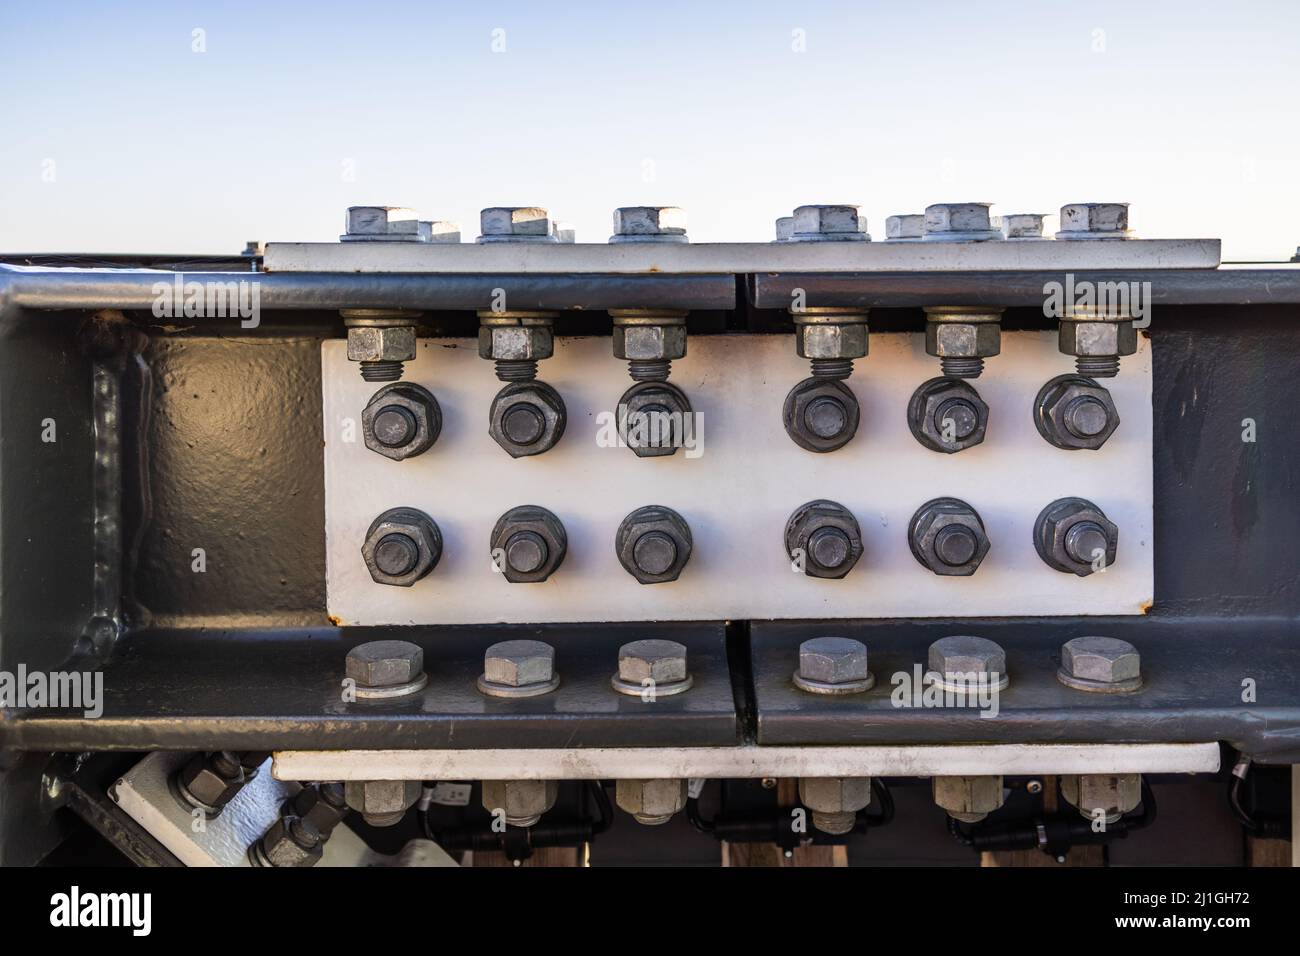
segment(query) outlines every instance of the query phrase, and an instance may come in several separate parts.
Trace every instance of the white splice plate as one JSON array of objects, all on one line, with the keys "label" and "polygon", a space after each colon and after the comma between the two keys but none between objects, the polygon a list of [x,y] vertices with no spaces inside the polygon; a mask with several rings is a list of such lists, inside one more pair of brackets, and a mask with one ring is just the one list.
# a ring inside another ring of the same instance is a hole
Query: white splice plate
[{"label": "white splice plate", "polygon": [[[1032,401],[1044,381],[1073,367],[1051,332],[1003,333],[1002,352],[973,383],[992,410],[986,442],[951,456],[919,446],[906,425],[906,404],[916,386],[939,373],[919,334],[876,334],[849,383],[863,404],[859,433],[849,445],[825,456],[803,451],[785,435],[780,413],[786,392],[809,373],[788,335],[693,336],[686,359],[674,363],[673,378],[703,415],[703,454],[639,460],[629,449],[597,445],[598,413],[611,411],[630,382],[607,337],[556,339],[556,356],[541,363],[541,378],[558,388],[567,403],[570,424],[559,446],[542,455],[512,461],[487,435],[488,407],[500,385],[471,340],[423,340],[404,377],[432,389],[440,402],[445,426],[436,445],[423,455],[398,464],[364,448],[359,414],[375,388],[362,380],[341,339],[323,342],[328,610],[342,624],[442,624],[731,619],[1141,614],[1153,596],[1151,351],[1146,337],[1109,382],[1123,422],[1104,448],[1096,452],[1056,450],[1039,436],[1031,420]],[[1120,528],[1118,558],[1105,572],[1082,578],[1048,569],[1034,551],[1030,530],[1039,511],[1052,500],[1070,495],[1094,500]],[[980,511],[993,546],[976,575],[940,578],[917,564],[908,547],[906,527],[917,506],[939,495],[961,497]],[[396,506],[417,507],[435,518],[444,538],[444,556],[435,571],[410,589],[377,585],[369,578],[358,549],[374,516]],[[781,535],[794,508],[816,497],[836,500],[853,510],[863,528],[865,556],[844,580],[817,580],[792,572]],[[647,503],[673,507],[691,523],[695,552],[679,581],[641,586],[623,570],[614,553],[614,531],[627,513]],[[523,503],[548,507],[565,523],[570,547],[563,566],[544,584],[511,584],[492,569],[489,533],[502,512]],[[351,418],[355,441],[343,441]]]}]

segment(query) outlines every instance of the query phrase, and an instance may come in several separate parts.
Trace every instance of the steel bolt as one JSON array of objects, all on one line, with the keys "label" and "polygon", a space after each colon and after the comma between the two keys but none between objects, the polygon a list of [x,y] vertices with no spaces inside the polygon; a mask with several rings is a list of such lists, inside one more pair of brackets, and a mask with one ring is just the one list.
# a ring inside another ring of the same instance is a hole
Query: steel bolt
[{"label": "steel bolt", "polygon": [[1002,239],[1001,231],[992,227],[989,213],[990,203],[941,203],[928,206],[925,211],[925,228],[923,237],[925,241],[962,242]]},{"label": "steel bolt", "polygon": [[481,235],[476,240],[479,244],[502,242],[557,242],[557,238],[553,235],[547,210],[540,207],[488,207],[480,212]]},{"label": "steel bolt", "polygon": [[799,648],[799,666],[792,679],[796,687],[807,692],[829,695],[844,695],[864,692],[874,686],[874,677],[869,670],[867,648],[862,642],[848,638],[827,636],[804,641]]},{"label": "steel bolt", "polygon": [[1043,239],[1043,230],[1044,214],[1007,214],[1001,217],[1001,226],[1004,238],[1010,241]]},{"label": "steel bolt", "polygon": [[1063,498],[1052,502],[1040,512],[1035,522],[1033,536],[1035,548],[1041,559],[1055,570],[1085,576],[1113,565],[1117,555],[1118,529],[1095,504],[1083,498]]},{"label": "steel bolt", "polygon": [[403,781],[349,781],[344,784],[345,799],[348,806],[359,813],[368,825],[376,827],[389,827],[401,822],[409,808],[415,804],[422,792],[422,782],[417,780]]},{"label": "steel bolt", "polygon": [[1056,234],[1057,240],[1121,240],[1133,237],[1128,227],[1128,203],[1075,203],[1062,206],[1060,212],[1060,230]]},{"label": "steel bolt", "polygon": [[324,840],[342,820],[348,811],[343,783],[336,782],[326,782],[304,786],[289,803],[292,813],[310,823],[319,831]]},{"label": "steel bolt", "polygon": [[490,547],[494,565],[508,582],[515,583],[536,583],[544,581],[560,567],[567,553],[567,535],[560,519],[547,509],[534,505],[524,505],[508,510],[496,523],[490,536]]},{"label": "steel bolt", "polygon": [[1066,802],[1075,807],[1085,819],[1094,820],[1099,816],[1108,824],[1114,823],[1141,803],[1142,778],[1140,774],[1088,774],[1060,776],[1059,783],[1061,796]]},{"label": "steel bolt", "polygon": [[946,576],[968,576],[975,573],[991,547],[982,519],[973,507],[961,499],[946,497],[925,502],[913,515],[908,528],[909,544],[916,561],[935,574]]},{"label": "steel bolt", "polygon": [[625,517],[616,532],[616,551],[622,566],[642,584],[666,583],[677,579],[688,562],[692,552],[693,540],[689,526],[683,517],[671,508],[653,505],[637,509]]},{"label": "steel bolt", "polygon": [[791,241],[799,242],[854,241],[871,241],[867,230],[867,219],[860,214],[860,208],[855,205],[805,205],[795,208],[793,215],[793,229]]},{"label": "steel bolt", "polygon": [[798,786],[800,802],[811,811],[812,824],[819,830],[830,835],[843,835],[853,831],[857,812],[867,807],[871,801],[871,779],[867,777],[850,777],[846,778],[800,778]]},{"label": "steel bolt", "polygon": [[955,635],[940,639],[931,644],[928,651],[928,670],[940,677],[939,685],[945,689],[961,689],[973,691],[981,684],[987,683],[994,690],[1004,689],[1009,683],[1005,653],[1001,647],[991,640],[971,635]]},{"label": "steel bolt", "polygon": [[616,781],[616,802],[619,807],[633,816],[638,823],[652,826],[667,823],[671,817],[685,807],[687,796],[687,781],[683,779],[621,780]]},{"label": "steel bolt", "polygon": [[174,779],[175,793],[191,808],[201,810],[208,815],[216,816],[243,787],[248,779],[242,768],[238,754],[228,751],[197,753],[184,765]]},{"label": "steel bolt", "polygon": [[485,653],[484,670],[478,681],[478,690],[490,696],[508,698],[533,697],[548,693],[559,686],[559,678],[554,669],[554,648],[547,643],[533,640],[510,640],[491,645]]},{"label": "steel bolt", "polygon": [[353,682],[356,699],[383,699],[405,696],[419,692],[427,683],[427,676],[423,670],[423,652],[419,646],[406,641],[394,640],[382,640],[364,643],[353,648],[346,657],[345,676]]},{"label": "steel bolt", "polygon": [[806,450],[817,453],[831,452],[846,445],[855,436],[860,420],[861,410],[856,396],[843,382],[827,377],[810,377],[797,384],[786,397],[783,409],[783,422],[786,432],[795,443]]},{"label": "steel bolt", "polygon": [[678,642],[662,639],[643,639],[623,645],[619,650],[617,674],[611,679],[612,686],[618,691],[629,696],[646,697],[650,699],[682,693],[692,687],[693,679],[688,670],[687,648]]},{"label": "steel bolt", "polygon": [[930,450],[946,454],[952,454],[982,443],[987,435],[989,409],[975,388],[959,378],[936,377],[921,384],[910,398],[907,411],[909,429],[918,442]]},{"label": "steel bolt", "polygon": [[955,819],[967,823],[974,823],[984,819],[988,814],[1000,808],[1005,801],[1002,776],[937,776],[932,779],[932,790],[935,803]]},{"label": "steel bolt", "polygon": [[412,311],[387,309],[348,309],[340,312],[347,330],[347,354],[349,361],[358,362],[363,380],[370,382],[389,382],[398,380],[402,377],[404,363],[416,357],[416,331],[414,323],[421,313]]},{"label": "steel bolt", "polygon": [[944,376],[959,378],[978,378],[983,369],[984,359],[1000,354],[1000,323],[1003,310],[968,306],[927,307],[926,344],[927,353],[940,359],[941,371]]},{"label": "steel bolt", "polygon": [[843,505],[827,499],[818,499],[799,506],[788,519],[784,535],[785,549],[791,560],[801,562],[804,573],[812,578],[837,579],[845,577],[861,557],[864,549],[860,528],[853,514]]},{"label": "steel bolt", "polygon": [[679,207],[633,206],[616,208],[613,215],[613,235],[609,238],[609,243],[654,242],[685,243],[689,241],[686,232],[686,215]]},{"label": "steel bolt", "polygon": [[519,827],[531,827],[539,821],[542,815],[554,806],[558,793],[557,781],[529,780],[485,780],[482,784],[482,804],[492,815],[501,812],[507,825]]},{"label": "steel bolt", "polygon": [[1061,665],[1057,675],[1061,682],[1075,689],[1104,693],[1124,693],[1141,688],[1140,656],[1134,646],[1127,641],[1103,636],[1083,636],[1068,641],[1062,646]]},{"label": "steel bolt", "polygon": [[886,221],[886,241],[892,242],[907,241],[920,241],[924,235],[925,214],[903,214],[888,217]]},{"label": "steel bolt", "polygon": [[251,865],[259,867],[312,867],[321,859],[323,852],[323,836],[312,823],[296,816],[282,816],[249,851],[248,856]]},{"label": "steel bolt", "polygon": [[393,586],[410,587],[431,572],[439,562],[442,552],[442,538],[438,525],[423,512],[410,508],[396,508],[380,513],[369,527],[361,549],[362,557],[375,583]]},{"label": "steel bolt", "polygon": [[1034,406],[1034,424],[1041,436],[1054,446],[1067,450],[1100,449],[1119,426],[1120,419],[1112,397],[1108,390],[1092,379],[1073,374],[1064,374],[1049,380],[1038,392]]},{"label": "steel bolt", "polygon": [[383,386],[373,395],[363,410],[362,417],[363,438],[366,447],[385,457],[398,461],[422,454],[436,442],[442,428],[442,418],[439,404],[431,392],[419,385],[407,382],[398,382]]},{"label": "steel bolt", "polygon": [[792,239],[794,230],[794,220],[793,216],[778,217],[775,222],[775,241],[780,242],[787,242]]}]

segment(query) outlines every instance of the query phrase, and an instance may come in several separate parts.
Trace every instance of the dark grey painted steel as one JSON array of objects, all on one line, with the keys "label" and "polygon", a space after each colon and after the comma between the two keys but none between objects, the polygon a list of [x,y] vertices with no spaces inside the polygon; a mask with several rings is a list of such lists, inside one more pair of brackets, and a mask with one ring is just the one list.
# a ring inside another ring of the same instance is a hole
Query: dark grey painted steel
[{"label": "dark grey painted steel", "polygon": [[[546,627],[414,628],[361,628],[282,631],[163,630],[127,635],[104,673],[105,711],[99,719],[36,710],[17,716],[0,743],[21,749],[58,750],[450,748],[462,747],[720,746],[739,742],[722,624],[640,625],[579,625]],[[429,683],[421,693],[397,700],[343,702],[341,686],[347,649],[366,641],[394,637],[420,644]],[[475,688],[487,646],[509,638],[543,639],[555,646],[560,688],[546,696],[507,700],[485,696]],[[638,638],[668,636],[688,646],[692,690],[649,703],[617,693],[610,685],[621,644]]]}]

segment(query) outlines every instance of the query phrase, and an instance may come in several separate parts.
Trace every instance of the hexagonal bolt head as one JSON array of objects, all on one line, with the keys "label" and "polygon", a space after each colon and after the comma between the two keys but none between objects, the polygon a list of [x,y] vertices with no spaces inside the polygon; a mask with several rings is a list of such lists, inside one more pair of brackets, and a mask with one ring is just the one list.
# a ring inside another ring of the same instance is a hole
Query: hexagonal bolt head
[{"label": "hexagonal bolt head", "polygon": [[1033,536],[1035,548],[1041,559],[1053,569],[1082,576],[1110,567],[1117,557],[1118,529],[1093,502],[1080,498],[1062,498],[1052,502],[1042,510],[1035,521]]},{"label": "hexagonal bolt head", "polygon": [[786,397],[783,409],[783,422],[786,432],[795,443],[806,450],[817,453],[831,452],[846,445],[855,436],[860,420],[860,406],[854,393],[842,382],[836,379],[813,376],[804,380],[794,387]]},{"label": "hexagonal bolt head", "polygon": [[616,208],[613,215],[613,234],[608,241],[612,243],[643,242],[672,242],[683,243],[688,241],[685,211],[677,207],[633,206]]},{"label": "hexagonal bolt head", "polygon": [[615,544],[618,559],[624,568],[641,584],[653,584],[670,582],[677,579],[688,562],[693,548],[693,540],[689,525],[679,513],[667,507],[654,505],[638,508],[624,518],[617,530]]},{"label": "hexagonal bolt head", "polygon": [[1044,214],[1006,214],[1001,217],[1001,223],[1003,235],[1007,240],[1030,239],[1043,239],[1043,232]]},{"label": "hexagonal bolt head", "polygon": [[978,378],[983,369],[983,360],[1000,353],[1000,311],[974,308],[948,307],[941,309],[927,309],[926,344],[927,353],[940,359],[943,375],[951,377]]},{"label": "hexagonal bolt head", "polygon": [[186,803],[192,807],[213,815],[220,813],[223,807],[237,794],[247,781],[236,755],[230,752],[219,751],[195,754],[182,768],[175,779],[176,791]]},{"label": "hexagonal bolt head", "polygon": [[406,325],[389,326],[355,326],[347,328],[347,360],[360,363],[362,378],[367,381],[394,381],[401,378],[403,362],[414,360],[416,354],[416,332],[414,326]]},{"label": "hexagonal bolt head", "polygon": [[795,208],[793,215],[793,228],[792,241],[800,242],[813,241],[870,241],[866,217],[860,214],[860,207],[855,205],[805,205]]},{"label": "hexagonal bolt head", "polygon": [[1055,237],[1062,240],[1096,238],[1107,238],[1122,239],[1131,237],[1128,227],[1128,203],[1074,203],[1062,206],[1060,212],[1060,228]]},{"label": "hexagonal bolt head", "polygon": [[907,412],[909,429],[920,444],[936,452],[951,454],[982,443],[987,433],[989,409],[975,388],[959,378],[938,377],[922,383],[910,398]]},{"label": "hexagonal bolt head", "polygon": [[418,240],[420,231],[418,216],[414,210],[404,207],[374,206],[351,206],[347,211],[344,239],[380,239],[400,236]]},{"label": "hexagonal bolt head", "polygon": [[1119,371],[1120,357],[1133,354],[1137,347],[1137,331],[1129,317],[1118,315],[1110,318],[1094,317],[1077,319],[1062,319],[1059,324],[1058,347],[1063,354],[1075,356],[1078,372],[1089,377],[1114,377]]},{"label": "hexagonal bolt head", "polygon": [[545,642],[530,640],[510,640],[494,644],[486,650],[484,662],[484,678],[489,682],[515,688],[546,684],[554,680],[554,648]]},{"label": "hexagonal bolt head", "polygon": [[845,577],[861,557],[864,549],[860,526],[851,512],[843,505],[827,499],[818,499],[799,506],[788,519],[784,535],[785,552],[793,562],[800,562],[807,576],[826,579],[839,579]]},{"label": "hexagonal bolt head", "polygon": [[398,461],[417,456],[429,449],[437,441],[442,425],[441,407],[432,393],[418,384],[398,382],[381,387],[371,398],[363,410],[362,418],[363,438],[367,448],[385,457]]},{"label": "hexagonal bolt head", "polygon": [[1066,642],[1062,648],[1059,678],[1069,686],[1079,689],[1113,692],[1137,690],[1141,685],[1140,655],[1134,646],[1127,641],[1103,636],[1082,636]]},{"label": "hexagonal bolt head", "polygon": [[813,824],[819,831],[834,835],[840,835],[851,832],[854,826],[857,812],[867,807],[871,801],[871,778],[867,777],[847,778],[800,778],[798,784],[799,798],[802,804],[810,810]]},{"label": "hexagonal bolt head", "polygon": [[522,381],[509,383],[495,396],[489,411],[489,435],[514,459],[543,453],[556,445],[563,435],[567,424],[567,410],[561,395],[551,386],[541,381]]},{"label": "hexagonal bolt head", "polygon": [[799,676],[807,680],[830,685],[843,685],[861,682],[870,679],[867,647],[861,642],[850,638],[828,636],[810,639],[801,643],[799,650]]},{"label": "hexagonal bolt head", "polygon": [[327,837],[348,812],[343,783],[329,782],[306,786],[296,794],[290,803],[293,814],[312,824],[323,837]]},{"label": "hexagonal bolt head", "polygon": [[629,361],[670,361],[685,357],[687,348],[687,332],[684,321],[671,324],[621,324],[616,320],[613,329],[613,353],[616,358]]},{"label": "hexagonal bolt head", "polygon": [[479,243],[516,241],[551,242],[558,241],[552,234],[547,210],[540,207],[488,207],[480,212],[481,235],[476,239]]},{"label": "hexagonal bolt head", "polygon": [[628,684],[640,686],[667,686],[685,681],[688,677],[687,647],[675,641],[660,639],[643,639],[625,644],[619,649],[618,666],[618,678]]},{"label": "hexagonal bolt head", "polygon": [[345,782],[345,797],[347,805],[361,814],[367,824],[377,827],[387,827],[400,823],[408,809],[416,803],[422,791],[421,781],[350,781]]},{"label": "hexagonal bolt head", "polygon": [[886,241],[917,240],[922,238],[924,234],[925,214],[903,214],[890,216],[886,219]]},{"label": "hexagonal bolt head", "polygon": [[482,323],[479,329],[478,338],[478,350],[481,358],[502,362],[535,362],[551,357],[554,350],[552,325],[548,324],[492,324]]},{"label": "hexagonal bolt head", "polygon": [[[797,314],[795,318],[796,350],[798,357],[812,360],[827,359],[857,359],[867,356],[869,349],[869,331],[866,321],[842,324],[814,323],[801,323]],[[852,369],[851,361],[847,370]]]},{"label": "hexagonal bolt head", "polygon": [[1120,420],[1114,401],[1108,390],[1093,380],[1079,375],[1065,374],[1049,380],[1038,392],[1034,406],[1034,423],[1040,435],[1053,446],[1066,450],[1100,449],[1119,426]]},{"label": "hexagonal bolt head", "polygon": [[552,808],[556,802],[558,791],[558,781],[526,780],[503,781],[499,780],[485,780],[482,784],[482,805],[492,814],[502,811],[506,823],[511,826],[528,827],[537,823],[541,816]]},{"label": "hexagonal bolt head", "polygon": [[972,241],[1001,238],[1001,232],[992,228],[989,212],[990,203],[941,203],[928,206],[925,211],[924,239],[946,241]]},{"label": "hexagonal bolt head", "polygon": [[695,440],[695,422],[692,407],[686,394],[674,384],[664,381],[641,381],[632,386],[620,397],[618,414],[619,438],[639,457],[655,457],[673,455],[679,448],[690,446]]},{"label": "hexagonal bolt head", "polygon": [[778,217],[775,221],[775,240],[779,242],[785,242],[791,240],[794,230],[794,220],[793,216]]},{"label": "hexagonal bolt head", "polygon": [[1001,647],[991,640],[971,635],[953,635],[936,641],[930,645],[927,657],[928,670],[941,676],[944,681],[951,684],[964,684],[972,687],[987,680],[1000,687],[1005,685],[1007,678],[1007,667],[1005,653]]},{"label": "hexagonal bolt head", "polygon": [[943,776],[932,778],[933,797],[936,804],[954,818],[962,822],[975,823],[985,818],[988,814],[1000,808],[1005,803],[1002,776]]},{"label": "hexagonal bolt head", "polygon": [[561,520],[547,509],[532,504],[513,508],[501,516],[492,530],[490,541],[491,555],[495,566],[509,583],[533,583],[545,581],[562,563],[567,552],[567,536]]},{"label": "hexagonal bolt head", "polygon": [[945,497],[930,500],[922,505],[911,518],[908,530],[909,542],[913,555],[921,565],[936,574],[946,576],[968,576],[974,574],[991,547],[981,516],[971,505],[960,499]]},{"label": "hexagonal bolt head", "polygon": [[354,681],[358,688],[381,688],[399,686],[417,681],[423,674],[423,652],[419,646],[406,641],[396,640],[382,640],[361,644],[349,651],[345,664],[345,676]]},{"label": "hexagonal bolt head", "polygon": [[322,858],[324,837],[312,823],[297,816],[285,816],[277,820],[258,843],[249,858],[254,865],[274,867],[312,867]]},{"label": "hexagonal bolt head", "polygon": [[1076,808],[1085,819],[1093,820],[1100,814],[1107,823],[1114,823],[1123,815],[1135,809],[1141,802],[1141,774],[1089,774],[1085,775],[1064,775],[1059,778],[1060,793],[1063,799]]},{"label": "hexagonal bolt head", "polygon": [[369,527],[361,549],[362,557],[373,580],[378,584],[409,587],[430,573],[436,566],[442,554],[442,536],[436,523],[427,515],[417,509],[407,508],[395,508],[380,514]]},{"label": "hexagonal bolt head", "polygon": [[616,802],[619,807],[634,817],[638,823],[645,825],[661,825],[668,822],[672,816],[685,807],[687,798],[687,781],[682,779],[629,780],[618,779],[616,783]]}]

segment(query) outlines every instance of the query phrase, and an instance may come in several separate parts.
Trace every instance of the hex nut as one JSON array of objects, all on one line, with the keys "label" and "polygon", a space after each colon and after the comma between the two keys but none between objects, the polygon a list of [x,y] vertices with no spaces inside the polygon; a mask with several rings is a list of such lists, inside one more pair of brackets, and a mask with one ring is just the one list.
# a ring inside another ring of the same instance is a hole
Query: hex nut
[{"label": "hex nut", "polygon": [[852,513],[843,505],[827,499],[818,499],[799,506],[788,519],[784,535],[786,554],[794,561],[801,561],[806,576],[825,579],[841,579],[849,573],[863,554],[864,548],[860,527]]},{"label": "hex nut", "polygon": [[547,210],[540,207],[489,207],[480,211],[481,234],[476,241],[480,243],[519,241],[550,242],[558,241],[552,234]]},{"label": "hex nut", "polygon": [[687,664],[687,648],[679,642],[663,639],[644,639],[625,644],[619,649],[618,666],[618,678],[624,682],[637,685],[638,691],[647,680],[661,686],[680,683],[689,679]]},{"label": "hex nut", "polygon": [[810,639],[803,642],[799,649],[799,666],[792,679],[796,687],[807,692],[836,696],[864,692],[874,686],[874,677],[869,670],[867,648],[862,642],[848,638],[828,636]]},{"label": "hex nut", "polygon": [[1128,203],[1073,203],[1062,206],[1060,210],[1060,228],[1055,237],[1060,240],[1101,239],[1125,239],[1131,237],[1128,222]]},{"label": "hex nut", "polygon": [[989,213],[990,203],[968,202],[964,203],[941,203],[928,206],[925,211],[924,239],[928,241],[977,241],[1001,238],[1001,231],[992,227]]},{"label": "hex nut", "polygon": [[687,780],[681,779],[625,780],[620,778],[616,783],[616,802],[619,807],[634,817],[638,823],[645,825],[661,825],[668,822],[672,816],[685,807],[687,798]]},{"label": "hex nut", "polygon": [[558,687],[560,681],[554,670],[554,648],[545,642],[530,640],[510,640],[491,645],[485,653],[484,670],[478,681],[478,690],[490,696],[506,698],[518,698],[538,696],[548,693]]},{"label": "hex nut", "polygon": [[846,445],[855,436],[860,420],[860,408],[856,395],[841,381],[831,378],[812,376],[797,384],[786,397],[783,409],[783,421],[786,432],[795,443],[806,450],[817,453],[831,452]]},{"label": "hex nut", "polygon": [[1006,214],[1001,217],[1003,235],[1006,240],[1018,240],[1043,239],[1043,232],[1044,214],[1025,214]]},{"label": "hex nut", "polygon": [[506,823],[511,826],[528,827],[537,823],[541,816],[554,806],[558,793],[557,780],[486,780],[482,782],[481,804],[492,814],[502,812]]},{"label": "hex nut", "polygon": [[339,238],[343,241],[374,240],[398,237],[418,238],[420,230],[418,216],[414,210],[406,207],[376,206],[352,206],[347,209],[345,234]]},{"label": "hex nut", "polygon": [[904,214],[889,216],[886,221],[886,241],[900,241],[919,240],[923,237],[925,218],[924,214]]},{"label": "hex nut", "polygon": [[554,350],[553,327],[549,322],[523,324],[512,321],[508,324],[481,323],[478,332],[478,349],[480,357],[489,360],[511,362],[535,362],[551,357]]},{"label": "hex nut", "polygon": [[388,827],[400,822],[409,808],[419,799],[422,789],[421,781],[416,780],[402,781],[358,781],[350,780],[345,782],[345,799],[348,806],[361,814],[367,824],[377,827]]},{"label": "hex nut", "polygon": [[1058,348],[1064,354],[1079,357],[1102,357],[1133,355],[1137,347],[1137,331],[1129,316],[1117,316],[1106,320],[1098,316],[1079,319],[1062,319],[1059,324],[1058,337]]},{"label": "hex nut", "polygon": [[993,690],[1000,690],[1009,685],[1005,652],[993,641],[973,635],[954,635],[937,640],[930,645],[927,657],[928,671],[938,676],[937,685],[946,690],[973,690],[986,682]]},{"label": "hex nut", "polygon": [[288,804],[293,814],[312,824],[323,837],[327,837],[346,815],[348,811],[343,784],[338,782],[327,782],[303,787]]},{"label": "hex nut", "polygon": [[641,584],[667,583],[678,579],[689,560],[693,547],[692,535],[686,520],[677,512],[664,506],[652,505],[636,509],[624,518],[617,530],[615,543],[617,555],[622,566]]},{"label": "hex nut", "polygon": [[563,436],[567,423],[567,411],[562,397],[552,386],[540,381],[520,381],[509,383],[496,394],[489,411],[489,435],[514,459],[543,453],[556,445]]},{"label": "hex nut", "polygon": [[962,379],[941,376],[926,381],[919,386],[910,398],[907,411],[909,429],[920,444],[933,451],[950,454],[981,444],[987,435],[989,409],[975,388]]},{"label": "hex nut", "polygon": [[674,455],[678,448],[689,446],[695,439],[695,426],[692,407],[686,394],[675,385],[666,381],[640,381],[635,383],[619,398],[620,413],[618,417],[619,437],[638,457],[657,457]]},{"label": "hex nut", "polygon": [[670,242],[683,243],[688,241],[686,215],[680,207],[632,206],[616,208],[613,215],[613,234],[608,241],[612,243],[641,242]]},{"label": "hex nut", "polygon": [[1140,774],[1088,774],[1084,775],[1064,775],[1059,778],[1060,794],[1065,801],[1076,808],[1085,819],[1095,819],[1099,812],[1108,824],[1115,822],[1126,813],[1135,809],[1141,802],[1142,779]]},{"label": "hex nut", "polygon": [[345,676],[353,681],[357,690],[377,690],[406,687],[419,682],[425,677],[423,669],[423,651],[419,646],[410,642],[398,640],[382,640],[363,643],[349,651],[345,663]]},{"label": "hex nut", "polygon": [[421,386],[408,382],[398,382],[383,386],[373,395],[363,410],[362,417],[363,440],[367,448],[385,457],[399,461],[422,454],[436,442],[442,427],[441,409],[433,394]]},{"label": "hex nut", "polygon": [[855,359],[865,357],[869,349],[869,328],[865,321],[846,323],[800,322],[797,316],[795,320],[796,350],[798,357],[812,360],[827,359]]},{"label": "hex nut", "polygon": [[939,576],[968,576],[974,574],[991,547],[981,517],[973,507],[961,499],[946,497],[931,500],[922,505],[911,518],[908,530],[909,544],[916,561]]},{"label": "hex nut", "polygon": [[567,553],[567,535],[560,519],[547,509],[534,505],[525,505],[510,509],[498,519],[491,533],[490,547],[494,565],[509,583],[536,583],[544,581],[561,566]]},{"label": "hex nut", "polygon": [[1053,446],[1067,450],[1100,449],[1121,423],[1111,392],[1094,380],[1075,374],[1062,374],[1045,383],[1036,396],[1034,407],[1034,424],[1040,435]]},{"label": "hex nut", "polygon": [[1061,665],[1057,675],[1061,682],[1075,689],[1106,693],[1124,693],[1139,689],[1142,684],[1139,653],[1130,642],[1104,636],[1081,636],[1067,642],[1062,646]]},{"label": "hex nut", "polygon": [[988,814],[1000,808],[1004,802],[1003,778],[999,775],[977,776],[937,776],[932,779],[933,800],[954,819],[967,823],[974,823],[984,819]]},{"label": "hex nut", "polygon": [[860,207],[853,205],[804,205],[794,209],[792,241],[800,242],[811,241],[870,241],[867,220],[860,212]]},{"label": "hex nut", "polygon": [[800,802],[811,811],[812,822],[817,829],[832,835],[840,835],[851,832],[854,826],[857,812],[867,807],[871,801],[871,777],[833,778],[799,778],[798,789]]},{"label": "hex nut", "polygon": [[281,816],[249,853],[250,862],[256,866],[283,867],[312,867],[322,858],[324,840],[321,833],[312,823],[297,816]]},{"label": "hex nut", "polygon": [[347,357],[350,362],[404,362],[413,360],[416,356],[416,331],[414,325],[357,326],[347,328]]},{"label": "hex nut", "polygon": [[247,781],[236,755],[227,751],[196,753],[182,768],[175,778],[175,791],[187,805],[211,815],[219,814],[224,807],[237,794]]},{"label": "hex nut", "polygon": [[780,242],[788,242],[793,238],[794,222],[793,215],[792,216],[778,217],[775,221],[775,241]]},{"label": "hex nut", "polygon": [[1054,500],[1040,512],[1034,524],[1033,535],[1034,546],[1041,559],[1050,567],[1061,572],[1087,576],[1100,569],[1093,566],[1101,551],[1103,569],[1112,566],[1117,556],[1118,529],[1093,502],[1073,497]]},{"label": "hex nut", "polygon": [[927,354],[941,358],[985,358],[997,356],[1000,352],[1001,312],[985,310],[959,310],[955,308],[927,310],[926,343]]},{"label": "hex nut", "polygon": [[687,350],[687,330],[684,322],[656,324],[622,323],[616,321],[613,327],[613,355],[618,359],[632,361],[669,361],[684,358]]},{"label": "hex nut", "polygon": [[392,586],[409,587],[430,573],[436,566],[442,554],[442,536],[436,523],[426,514],[414,508],[393,508],[377,516],[368,529],[361,549],[362,557],[375,583]]}]

